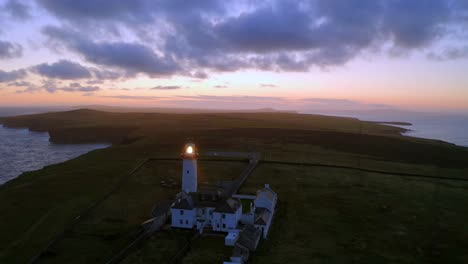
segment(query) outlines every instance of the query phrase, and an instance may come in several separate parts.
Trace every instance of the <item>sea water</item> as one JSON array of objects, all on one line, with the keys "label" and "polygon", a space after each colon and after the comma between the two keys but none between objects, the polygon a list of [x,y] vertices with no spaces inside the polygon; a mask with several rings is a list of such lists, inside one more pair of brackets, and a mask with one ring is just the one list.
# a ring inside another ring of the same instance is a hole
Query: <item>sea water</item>
[{"label": "sea water", "polygon": [[329,115],[353,117],[361,120],[370,121],[404,122],[411,123],[411,126],[406,126],[394,125],[410,130],[404,134],[406,135],[416,137],[441,140],[458,145],[468,147],[468,115],[456,114],[429,113],[402,111],[336,111],[334,112],[314,111],[309,113]]},{"label": "sea water", "polygon": [[59,163],[76,157],[96,149],[108,147],[110,144],[54,144],[49,141],[49,134],[46,132],[32,132],[27,129],[14,129],[5,127],[0,124],[0,185],[18,176],[23,172],[37,170],[51,164]]}]

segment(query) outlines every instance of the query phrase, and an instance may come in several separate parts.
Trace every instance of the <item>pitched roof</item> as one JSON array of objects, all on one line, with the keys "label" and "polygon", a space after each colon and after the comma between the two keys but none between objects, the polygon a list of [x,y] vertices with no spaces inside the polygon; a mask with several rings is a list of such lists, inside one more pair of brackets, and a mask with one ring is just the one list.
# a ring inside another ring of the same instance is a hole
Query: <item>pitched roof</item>
[{"label": "pitched roof", "polygon": [[215,209],[215,212],[224,213],[235,213],[241,205],[241,203],[239,199],[235,198],[229,198],[225,200]]},{"label": "pitched roof", "polygon": [[236,246],[240,246],[250,250],[253,251],[257,248],[260,239],[261,233],[260,231],[256,229],[253,225],[245,225],[244,227],[239,234],[239,238],[236,243]]},{"label": "pitched roof", "polygon": [[176,209],[180,209],[191,210],[195,208],[203,208],[210,207],[215,208],[219,205],[223,198],[221,191],[217,190],[201,190],[203,191],[187,193],[182,192],[178,194],[175,202],[172,208]]},{"label": "pitched roof", "polygon": [[177,209],[192,210],[194,207],[195,209],[193,198],[192,200],[192,196],[186,194],[181,197],[177,199],[172,207],[172,208]]},{"label": "pitched roof", "polygon": [[269,188],[264,188],[258,191],[257,192],[257,198],[261,196],[265,196],[268,200],[273,201],[276,196],[276,193]]},{"label": "pitched roof", "polygon": [[256,207],[255,212],[254,224],[259,225],[265,225],[270,221],[271,213],[268,209],[264,208],[257,208]]}]

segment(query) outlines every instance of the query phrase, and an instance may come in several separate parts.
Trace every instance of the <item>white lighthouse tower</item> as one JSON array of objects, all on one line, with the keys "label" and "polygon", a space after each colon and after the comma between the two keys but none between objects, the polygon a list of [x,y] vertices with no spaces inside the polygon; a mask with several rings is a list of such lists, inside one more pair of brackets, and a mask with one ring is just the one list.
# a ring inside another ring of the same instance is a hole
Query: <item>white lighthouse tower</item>
[{"label": "white lighthouse tower", "polygon": [[185,193],[197,192],[197,164],[198,154],[195,147],[193,143],[186,144],[183,152],[181,156],[183,160],[182,183],[182,191],[187,192]]}]

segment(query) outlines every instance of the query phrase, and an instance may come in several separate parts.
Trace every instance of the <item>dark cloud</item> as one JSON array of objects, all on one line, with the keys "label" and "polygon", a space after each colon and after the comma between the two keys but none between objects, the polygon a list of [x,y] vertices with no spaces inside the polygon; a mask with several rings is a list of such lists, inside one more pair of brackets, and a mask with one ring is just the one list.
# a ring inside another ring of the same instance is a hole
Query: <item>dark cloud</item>
[{"label": "dark cloud", "polygon": [[132,0],[134,1],[120,0],[114,0],[111,2],[104,0],[82,0],[78,1],[72,0],[62,0],[58,1],[54,0],[37,0],[41,5],[45,7],[48,11],[61,18],[73,21],[80,21],[92,19],[99,20],[110,20],[114,21],[118,17],[123,20],[135,22],[142,21],[148,21],[152,20],[152,13],[150,10],[149,5],[150,1]]},{"label": "dark cloud", "polygon": [[452,10],[448,7],[451,1],[437,0],[413,1],[397,0],[393,0],[387,2],[385,13],[384,30],[388,30],[393,38],[394,43],[398,46],[406,48],[415,48],[423,46],[431,42],[445,33],[445,23],[451,18]]},{"label": "dark cloud", "polygon": [[106,21],[114,22],[118,20],[132,25],[136,24],[153,23],[157,15],[168,15],[172,16],[176,15],[185,16],[190,13],[196,12],[199,13],[219,11],[223,9],[222,1],[216,0],[191,1],[179,0],[112,0],[112,3],[106,0],[82,0],[78,1],[72,0],[63,0],[59,1],[53,0],[38,0],[39,3],[54,15],[72,22],[80,22],[93,20],[101,22]]},{"label": "dark cloud", "polygon": [[30,68],[34,72],[44,77],[65,80],[90,79],[86,82],[89,84],[100,84],[107,80],[115,80],[120,79],[125,77],[125,73],[119,71],[100,69],[93,67],[89,68],[82,65],[78,63],[66,60],[58,60],[60,61],[51,64],[47,63],[40,64]]},{"label": "dark cloud", "polygon": [[22,46],[19,44],[14,43],[6,41],[1,41],[0,39],[0,59],[6,59],[17,58],[22,56],[23,50]]},{"label": "dark cloud", "polygon": [[150,88],[153,90],[173,90],[182,89],[183,87],[176,85],[171,85],[169,86],[158,86]]},{"label": "dark cloud", "polygon": [[125,74],[119,71],[107,70],[92,68],[90,70],[95,78],[96,78],[95,82],[101,82],[104,80],[116,80],[121,78],[124,77]]},{"label": "dark cloud", "polygon": [[191,77],[198,79],[204,79],[208,78],[208,74],[206,72],[200,71],[196,71],[196,72],[191,74]]},{"label": "dark cloud", "polygon": [[[89,62],[99,65],[124,70],[127,77],[142,73],[155,77],[179,74],[197,78],[207,78],[206,71],[233,71],[249,68],[272,71],[307,71],[311,66],[326,67],[343,65],[366,51],[378,52],[389,46],[394,50],[405,52],[426,48],[438,40],[450,36],[450,28],[468,26],[467,6],[463,0],[434,0],[418,1],[396,0],[333,0],[283,1],[277,0],[253,1],[224,1],[218,0],[196,1],[168,0],[116,0],[111,3],[103,0],[64,1],[39,0],[40,4],[57,17],[66,22],[64,27],[47,27],[44,31],[50,38],[61,43],[67,48],[79,54]],[[115,36],[120,36],[121,31],[127,31],[140,38],[138,42],[116,41],[102,41],[102,31],[108,31]],[[93,28],[96,35],[87,32],[91,23]],[[201,69],[194,73],[193,68]]]},{"label": "dark cloud", "polygon": [[31,18],[30,10],[29,6],[23,3],[22,1],[18,0],[10,0],[8,1],[7,1],[3,7],[3,8],[12,18],[20,20],[25,20]]},{"label": "dark cloud", "polygon": [[12,82],[8,84],[8,86],[23,87],[28,87],[32,85],[32,83],[25,81],[14,81],[16,82]]},{"label": "dark cloud", "polygon": [[0,70],[0,83],[7,82],[15,81],[20,79],[26,76],[27,72],[24,70],[5,71]]},{"label": "dark cloud", "polygon": [[85,67],[77,63],[66,60],[61,60],[51,64],[44,63],[33,67],[33,70],[39,74],[46,77],[67,80],[72,80],[77,79],[90,78],[91,74],[89,70]]},{"label": "dark cloud", "polygon": [[161,56],[157,54],[149,47],[145,45],[137,43],[119,42],[95,42],[81,35],[76,32],[70,31],[60,28],[49,26],[42,31],[53,40],[61,41],[66,47],[83,56],[88,61],[98,65],[107,66],[118,68],[125,70],[128,75],[134,75],[140,73],[145,73],[153,77],[175,74],[180,69],[177,63],[169,57]]},{"label": "dark cloud", "polygon": [[235,50],[260,53],[282,50],[305,50],[311,48],[314,44],[314,36],[310,34],[312,30],[310,25],[311,21],[309,13],[305,11],[300,10],[299,6],[288,0],[283,6],[261,8],[249,13],[244,13],[236,17],[230,18],[217,25],[214,30],[225,43],[229,47]]},{"label": "dark cloud", "polygon": [[67,85],[63,85],[59,82],[54,79],[47,79],[42,81],[42,84],[36,85],[29,83],[24,83],[24,85],[16,85],[18,86],[22,86],[26,88],[22,90],[17,90],[16,93],[33,93],[45,91],[50,93],[54,93],[59,91],[68,92],[79,92],[88,93],[95,92],[101,90],[101,88],[97,86],[84,86],[79,83],[74,82]]}]

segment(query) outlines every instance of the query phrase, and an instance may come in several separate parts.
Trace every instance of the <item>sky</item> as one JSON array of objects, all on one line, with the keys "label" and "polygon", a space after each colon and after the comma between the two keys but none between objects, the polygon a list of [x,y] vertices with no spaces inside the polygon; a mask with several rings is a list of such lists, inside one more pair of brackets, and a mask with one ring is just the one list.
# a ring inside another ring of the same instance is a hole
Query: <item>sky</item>
[{"label": "sky", "polygon": [[440,112],[468,112],[468,0],[425,0],[418,1],[396,0],[245,0],[232,1],[212,0],[189,1],[181,0],[0,0],[0,106],[63,106],[96,105],[241,109],[270,108],[308,111],[328,109],[343,110],[365,110],[400,109]]}]

